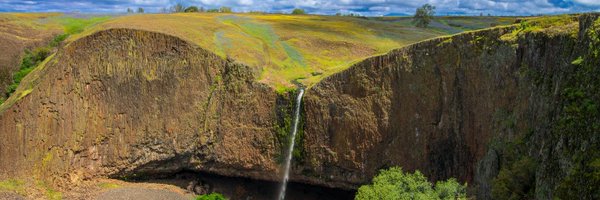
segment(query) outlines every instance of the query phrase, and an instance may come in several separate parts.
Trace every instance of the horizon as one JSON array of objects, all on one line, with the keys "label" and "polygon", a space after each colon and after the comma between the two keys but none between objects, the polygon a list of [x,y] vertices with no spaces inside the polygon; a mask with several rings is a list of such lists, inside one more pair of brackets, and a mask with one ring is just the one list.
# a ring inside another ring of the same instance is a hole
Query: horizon
[{"label": "horizon", "polygon": [[184,1],[166,0],[105,0],[101,1],[81,0],[72,1],[62,0],[28,0],[24,1],[16,0],[0,0],[0,12],[49,12],[95,14],[126,14],[128,8],[135,10],[139,8],[144,8],[145,13],[161,13],[178,3],[188,6],[195,6],[209,9],[223,7],[231,7],[234,12],[244,13],[255,11],[275,14],[280,13],[288,13],[297,8],[306,10],[308,14],[322,15],[353,14],[364,16],[409,16],[414,14],[416,8],[428,3],[436,7],[436,16],[520,16],[569,14],[591,12],[600,12],[600,1],[588,0],[532,0],[521,2],[502,0],[412,0],[403,1],[395,0],[369,0],[365,1],[343,0],[312,0],[300,2],[285,0],[268,0],[264,1],[246,0],[188,0]]}]

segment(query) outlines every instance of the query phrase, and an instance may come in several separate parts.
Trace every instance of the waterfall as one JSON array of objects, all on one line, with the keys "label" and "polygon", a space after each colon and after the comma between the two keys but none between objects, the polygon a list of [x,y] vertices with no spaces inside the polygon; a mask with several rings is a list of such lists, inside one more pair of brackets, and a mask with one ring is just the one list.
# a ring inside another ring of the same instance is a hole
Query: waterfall
[{"label": "waterfall", "polygon": [[289,177],[292,155],[295,143],[295,138],[297,131],[300,116],[300,112],[301,102],[304,92],[304,88],[299,88],[299,92],[296,100],[296,104],[293,124],[291,132],[290,143],[287,153],[287,156],[285,162],[285,170],[279,193],[279,197],[278,200],[284,200],[287,184]]}]

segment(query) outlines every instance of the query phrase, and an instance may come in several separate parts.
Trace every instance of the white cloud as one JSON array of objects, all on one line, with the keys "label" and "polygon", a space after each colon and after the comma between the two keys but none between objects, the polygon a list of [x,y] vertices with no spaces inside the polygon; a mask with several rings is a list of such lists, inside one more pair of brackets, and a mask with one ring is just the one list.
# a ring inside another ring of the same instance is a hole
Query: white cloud
[{"label": "white cloud", "polygon": [[594,6],[600,6],[600,0],[574,0],[574,2],[585,5]]},{"label": "white cloud", "polygon": [[240,5],[249,6],[254,4],[253,0],[239,0],[239,2],[238,2]]}]

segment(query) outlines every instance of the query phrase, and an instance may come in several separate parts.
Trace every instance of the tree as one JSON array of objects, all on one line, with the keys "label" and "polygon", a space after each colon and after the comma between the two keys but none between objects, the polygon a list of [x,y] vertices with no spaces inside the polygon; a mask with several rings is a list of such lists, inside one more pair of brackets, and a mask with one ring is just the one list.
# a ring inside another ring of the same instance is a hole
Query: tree
[{"label": "tree", "polygon": [[220,8],[219,11],[219,12],[224,13],[232,13],[232,8],[230,7],[226,7],[224,6]]},{"label": "tree", "polygon": [[430,23],[435,13],[435,6],[433,6],[429,4],[426,4],[421,7],[417,8],[413,21],[417,27],[426,28]]},{"label": "tree", "polygon": [[139,7],[137,11],[139,13],[144,13],[144,9],[140,7]]},{"label": "tree", "polygon": [[127,13],[133,13],[133,10],[131,8],[127,8]]},{"label": "tree", "polygon": [[163,13],[168,13],[168,9],[166,7],[162,7],[164,8],[161,8],[160,12]]},{"label": "tree", "polygon": [[194,6],[190,6],[188,7],[183,11],[187,13],[192,12],[199,12],[199,11],[198,7]]},{"label": "tree", "polygon": [[177,13],[184,12],[185,6],[183,4],[179,3],[178,3],[172,7],[172,11]]},{"label": "tree", "polygon": [[303,15],[307,13],[304,11],[306,10],[297,8],[293,10],[291,14],[296,15]]},{"label": "tree", "polygon": [[404,173],[400,167],[393,167],[386,170],[381,170],[377,176],[373,178],[373,183],[370,185],[364,185],[359,188],[355,200],[367,200],[374,199],[385,200],[408,199],[466,199],[466,184],[464,185],[459,184],[455,179],[450,179],[446,181],[437,182],[433,188],[432,185],[423,174],[418,171],[412,174],[410,173]]}]

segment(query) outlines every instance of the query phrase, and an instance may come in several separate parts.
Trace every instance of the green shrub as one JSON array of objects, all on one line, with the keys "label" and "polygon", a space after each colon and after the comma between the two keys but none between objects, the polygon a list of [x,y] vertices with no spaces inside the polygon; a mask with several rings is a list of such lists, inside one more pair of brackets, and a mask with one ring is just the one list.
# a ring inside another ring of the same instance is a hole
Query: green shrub
[{"label": "green shrub", "polygon": [[196,200],[226,200],[226,199],[222,194],[216,193],[212,192],[214,193],[209,194],[201,195],[197,197],[196,196]]},{"label": "green shrub", "polygon": [[297,8],[293,10],[291,14],[296,15],[302,15],[306,14],[306,11],[303,9],[299,9]]},{"label": "green shrub", "polygon": [[359,188],[355,199],[360,200],[368,200],[377,199],[382,200],[413,199],[466,199],[466,184],[464,185],[459,184],[455,179],[450,179],[446,181],[437,182],[434,188],[433,186],[421,172],[417,171],[414,173],[404,173],[400,167],[393,167],[386,170],[381,170],[377,176],[373,178],[373,183],[369,185],[364,185]]},{"label": "green shrub", "polygon": [[466,199],[466,185],[462,185],[458,183],[456,179],[452,178],[445,181],[438,181],[435,185],[435,190],[436,194],[439,199]]},{"label": "green shrub", "polygon": [[505,199],[534,199],[535,183],[535,176],[536,164],[534,160],[528,157],[524,157],[519,160],[515,162],[510,166],[505,168],[502,168],[498,175],[492,182],[492,195],[494,199],[502,200]]},{"label": "green shrub", "polygon": [[49,44],[50,47],[56,47],[70,35],[68,34],[60,34],[53,38],[53,39]]},{"label": "green shrub", "polygon": [[584,164],[586,165],[580,164],[575,166],[572,170],[570,174],[558,185],[556,192],[556,196],[561,199],[600,199],[600,158],[595,158],[594,161]]},{"label": "green shrub", "polygon": [[40,48],[35,48],[32,53],[33,58],[36,63],[34,64],[38,64],[38,63],[43,61],[44,60],[50,55],[52,50],[48,47],[38,47]]},{"label": "green shrub", "polygon": [[6,90],[8,97],[15,92],[23,78],[27,75],[40,63],[48,57],[51,53],[51,48],[47,47],[40,47],[35,49],[32,51],[26,50],[21,62],[19,71],[13,74],[13,83],[8,86]]},{"label": "green shrub", "polygon": [[32,50],[25,50],[25,54],[22,59],[20,64],[19,71],[13,74],[13,81],[6,89],[7,98],[8,96],[9,98],[11,94],[15,92],[20,83],[24,77],[30,73],[39,63],[43,62],[46,58],[52,54],[52,49],[58,47],[60,43],[66,39],[70,35],[65,33],[66,34],[61,34],[56,36],[49,42],[47,46],[43,47],[39,47]]},{"label": "green shrub", "polygon": [[183,11],[187,13],[194,12],[199,12],[199,10],[197,6],[190,6],[188,7]]}]

